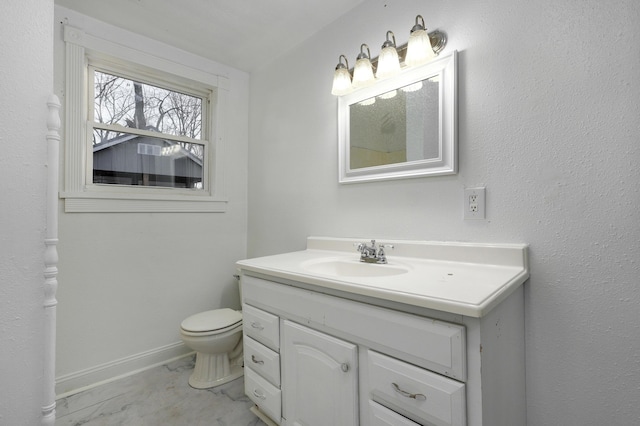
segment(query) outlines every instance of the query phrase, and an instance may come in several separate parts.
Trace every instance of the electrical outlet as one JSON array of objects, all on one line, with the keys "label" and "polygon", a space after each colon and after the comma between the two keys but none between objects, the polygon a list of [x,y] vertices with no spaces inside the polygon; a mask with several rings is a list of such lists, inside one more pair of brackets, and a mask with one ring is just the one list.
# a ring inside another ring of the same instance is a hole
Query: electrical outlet
[{"label": "electrical outlet", "polygon": [[485,199],[486,187],[480,187],[476,188],[464,188],[464,220],[485,219]]},{"label": "electrical outlet", "polygon": [[478,196],[475,194],[473,194],[469,196],[469,211],[474,213],[478,212],[478,200],[477,202]]}]

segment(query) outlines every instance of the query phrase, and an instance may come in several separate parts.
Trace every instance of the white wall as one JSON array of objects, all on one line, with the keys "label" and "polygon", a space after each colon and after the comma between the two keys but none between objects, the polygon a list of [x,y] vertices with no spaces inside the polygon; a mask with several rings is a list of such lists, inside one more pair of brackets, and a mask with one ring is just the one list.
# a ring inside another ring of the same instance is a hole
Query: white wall
[{"label": "white wall", "polygon": [[226,76],[229,80],[230,103],[226,107],[225,173],[228,208],[227,213],[142,213],[126,214],[76,213],[60,214],[57,367],[58,392],[112,376],[186,350],[180,343],[179,328],[181,321],[188,316],[204,310],[222,307],[239,307],[237,283],[233,276],[236,272],[234,263],[246,254],[248,107],[248,74],[192,55],[155,41],[132,34],[60,7],[55,7],[55,89],[64,100],[64,47],[61,22],[65,22],[90,34],[117,42],[213,74]]},{"label": "white wall", "polygon": [[0,425],[38,425],[43,401],[43,341],[44,337],[43,310],[45,211],[47,145],[46,140],[47,101],[52,92],[53,57],[51,16],[53,12],[53,0],[28,0],[4,4],[0,16],[0,95],[0,144],[2,151],[0,158],[0,379]]},{"label": "white wall", "polygon": [[[525,286],[528,424],[532,426],[553,425],[639,424],[640,338],[639,318],[640,212],[638,135],[640,131],[640,4],[636,0],[516,1],[511,0],[438,2],[430,1],[368,0],[291,52],[252,74],[251,86],[249,172],[249,256],[303,249],[307,235],[347,236],[530,244],[531,278]],[[450,40],[444,53],[459,50],[459,175],[350,185],[337,184],[337,100],[330,95],[332,72],[342,52],[353,62],[362,42],[367,43],[377,55],[387,29],[393,30],[400,45],[406,41],[416,13],[424,15],[428,28],[445,30]],[[463,186],[487,186],[487,221],[462,221]]]}]

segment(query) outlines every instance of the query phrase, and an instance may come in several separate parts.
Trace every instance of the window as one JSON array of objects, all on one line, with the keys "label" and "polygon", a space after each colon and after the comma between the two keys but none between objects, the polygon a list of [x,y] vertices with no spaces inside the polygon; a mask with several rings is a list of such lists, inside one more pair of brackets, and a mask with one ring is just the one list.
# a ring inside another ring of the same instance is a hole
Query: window
[{"label": "window", "polygon": [[180,188],[204,190],[205,152],[208,148],[208,141],[202,138],[203,131],[207,134],[205,117],[208,98],[204,95],[182,93],[176,89],[168,89],[119,75],[114,72],[103,71],[89,66],[89,80],[93,82],[89,95],[92,135],[93,168],[92,176],[94,184],[107,184]]},{"label": "window", "polygon": [[220,114],[226,95],[226,79],[91,36],[73,27],[65,26],[66,62],[65,182],[61,197],[65,199],[65,212],[124,212],[153,211],[176,212],[220,212],[226,210],[226,201],[222,195],[223,121]]}]

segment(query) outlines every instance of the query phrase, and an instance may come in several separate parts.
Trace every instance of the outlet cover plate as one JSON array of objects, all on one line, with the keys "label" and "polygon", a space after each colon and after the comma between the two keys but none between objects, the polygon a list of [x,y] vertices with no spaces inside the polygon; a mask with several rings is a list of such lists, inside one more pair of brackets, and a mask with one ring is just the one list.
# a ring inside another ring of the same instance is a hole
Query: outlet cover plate
[{"label": "outlet cover plate", "polygon": [[486,211],[486,187],[477,187],[475,188],[464,188],[464,202],[463,206],[464,212],[464,220],[482,220],[486,219],[485,211]]}]

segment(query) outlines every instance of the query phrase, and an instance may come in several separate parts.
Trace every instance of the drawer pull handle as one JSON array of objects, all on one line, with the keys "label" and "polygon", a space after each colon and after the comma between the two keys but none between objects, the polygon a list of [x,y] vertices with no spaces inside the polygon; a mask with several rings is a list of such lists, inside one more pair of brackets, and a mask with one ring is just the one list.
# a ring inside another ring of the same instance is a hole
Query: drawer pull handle
[{"label": "drawer pull handle", "polygon": [[253,363],[262,365],[263,363],[264,365],[264,361],[262,360],[257,359],[255,356],[256,355],[251,355],[251,359]]},{"label": "drawer pull handle", "polygon": [[260,330],[263,330],[264,328],[260,323],[256,322],[252,322],[251,325],[252,328]]},{"label": "drawer pull handle", "polygon": [[346,373],[347,372],[349,371],[349,367],[350,368],[348,363],[342,363],[341,366],[341,370]]},{"label": "drawer pull handle", "polygon": [[259,391],[258,389],[254,389],[253,391],[253,395],[258,398],[264,400],[266,399],[266,396],[260,392]]},{"label": "drawer pull handle", "polygon": [[392,383],[392,386],[395,391],[405,397],[413,399],[420,401],[425,401],[427,397],[423,394],[413,394],[403,390],[395,383]]}]

